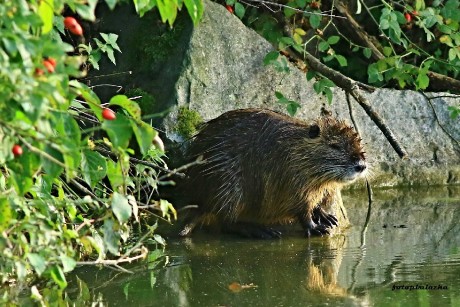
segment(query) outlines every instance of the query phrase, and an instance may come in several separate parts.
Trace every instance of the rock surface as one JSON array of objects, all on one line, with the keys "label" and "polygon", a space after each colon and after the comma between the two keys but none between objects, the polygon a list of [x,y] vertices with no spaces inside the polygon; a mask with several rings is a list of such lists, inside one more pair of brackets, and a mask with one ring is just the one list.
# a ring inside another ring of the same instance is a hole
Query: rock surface
[{"label": "rock surface", "polygon": [[[273,50],[272,46],[255,32],[243,25],[237,17],[227,12],[223,6],[205,0],[206,8],[202,22],[192,32],[183,69],[175,85],[177,95],[176,102],[178,106],[186,106],[199,112],[205,120],[211,119],[230,109],[253,107],[261,107],[285,111],[283,106],[279,105],[274,93],[278,91],[289,99],[297,101],[301,104],[297,117],[311,119],[319,115],[319,110],[327,100],[314,92],[312,82],[307,82],[305,74],[291,65],[289,73],[279,73],[270,66],[263,66],[263,58],[269,51]],[[373,106],[385,120],[409,155],[409,159],[401,160],[393,150],[383,135],[358,104],[352,103],[354,116],[363,139],[366,144],[366,150],[372,169],[371,181],[374,187],[379,186],[386,187],[404,185],[439,185],[460,183],[460,147],[456,141],[460,139],[460,122],[449,118],[447,106],[460,103],[451,98],[439,98],[429,101],[417,92],[380,89],[366,96]],[[344,92],[336,88],[332,104],[327,106],[334,114],[346,119],[350,118]],[[174,133],[172,129],[176,113],[172,112],[165,122],[165,126],[168,136],[173,137]]]},{"label": "rock surface", "polygon": [[[264,66],[263,61],[266,54],[275,49],[254,31],[248,28],[235,16],[231,14],[221,5],[205,0],[205,12],[202,20],[195,28],[186,14],[180,14],[172,30],[160,23],[157,14],[148,14],[139,20],[131,7],[122,7],[104,15],[98,25],[100,31],[120,34],[119,44],[124,53],[117,55],[117,72],[132,71],[132,74],[115,74],[115,79],[108,77],[98,83],[125,84],[125,89],[140,88],[151,93],[157,102],[153,105],[141,105],[144,115],[171,110],[162,122],[153,122],[171,141],[180,139],[175,131],[179,108],[184,106],[200,113],[205,120],[214,118],[227,111],[238,108],[257,107],[286,111],[284,106],[277,102],[275,91],[281,92],[286,98],[299,102],[301,106],[296,116],[307,120],[317,117],[323,104],[327,104],[327,99],[315,93],[312,82],[307,82],[305,74],[289,63],[289,73],[278,72],[271,66]],[[365,144],[368,160],[371,166],[370,181],[373,187],[460,184],[460,147],[458,141],[460,137],[460,121],[449,119],[448,106],[460,104],[458,100],[437,94],[439,98],[428,100],[418,92],[380,89],[366,96],[369,101],[385,120],[409,155],[407,160],[400,159],[380,131],[357,103],[352,103],[354,116]],[[350,120],[350,114],[343,90],[335,88],[332,104],[326,106],[334,115]],[[338,215],[340,226],[348,225],[348,219],[339,195],[330,211]],[[365,188],[362,180],[350,187]],[[107,70],[99,72],[102,75],[115,73]],[[111,65],[100,65],[110,69]]]},{"label": "rock surface", "polygon": [[[286,73],[276,71],[272,66],[264,66],[263,57],[274,48],[253,30],[249,29],[235,16],[231,14],[221,5],[205,0],[205,11],[202,21],[194,28],[186,13],[179,15],[174,28],[170,29],[158,21],[158,16],[151,14],[139,19],[132,8],[126,6],[104,14],[98,25],[100,31],[120,34],[119,43],[124,53],[117,55],[117,72],[133,71],[131,75],[115,75],[113,82],[109,76],[99,82],[125,85],[126,89],[137,86],[151,93],[157,102],[154,106],[142,106],[144,114],[172,110],[163,122],[159,123],[169,139],[176,140],[180,139],[174,131],[179,107],[184,106],[199,112],[206,121],[229,110],[250,107],[259,107],[285,111],[285,107],[276,102],[275,91],[281,92],[286,98],[299,102],[301,107],[295,117],[312,119],[318,116],[321,106],[328,101],[313,90],[313,83],[306,80],[305,74],[289,63],[290,71]],[[401,160],[393,150],[380,131],[357,103],[352,102],[354,115],[365,144],[371,169],[371,183],[375,187],[460,184],[460,119],[453,120],[449,118],[447,106],[458,105],[459,101],[440,94],[427,94],[441,97],[428,101],[422,94],[412,91],[402,91],[379,89],[366,97],[385,120],[409,155],[409,159]],[[337,88],[331,105],[326,105],[335,115],[346,119],[350,118],[344,92]],[[101,75],[114,73],[110,71],[100,71]],[[100,65],[112,69],[112,65]]]}]

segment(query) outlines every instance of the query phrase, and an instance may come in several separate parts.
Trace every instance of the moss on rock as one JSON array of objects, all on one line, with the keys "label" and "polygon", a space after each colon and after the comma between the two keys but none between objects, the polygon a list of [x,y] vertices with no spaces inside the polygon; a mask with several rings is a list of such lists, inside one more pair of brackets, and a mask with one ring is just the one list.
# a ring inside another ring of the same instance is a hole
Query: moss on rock
[{"label": "moss on rock", "polygon": [[199,125],[203,123],[203,119],[199,113],[195,111],[182,106],[178,111],[177,122],[174,128],[176,132],[186,139],[192,137],[196,132]]}]

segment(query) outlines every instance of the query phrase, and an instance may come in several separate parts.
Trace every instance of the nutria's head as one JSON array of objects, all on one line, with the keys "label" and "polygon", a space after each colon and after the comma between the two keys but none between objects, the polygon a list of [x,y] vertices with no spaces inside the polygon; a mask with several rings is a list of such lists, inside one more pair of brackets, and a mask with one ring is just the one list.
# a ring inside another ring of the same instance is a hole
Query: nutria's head
[{"label": "nutria's head", "polygon": [[[307,137],[302,139],[300,148],[302,148],[303,156],[299,162],[304,163],[305,168],[308,172],[309,177],[322,182],[349,183],[366,174],[367,168],[365,153],[359,136],[357,132],[343,121],[334,118],[330,116],[324,116],[319,118],[308,126]],[[297,154],[302,154],[298,151]]]}]

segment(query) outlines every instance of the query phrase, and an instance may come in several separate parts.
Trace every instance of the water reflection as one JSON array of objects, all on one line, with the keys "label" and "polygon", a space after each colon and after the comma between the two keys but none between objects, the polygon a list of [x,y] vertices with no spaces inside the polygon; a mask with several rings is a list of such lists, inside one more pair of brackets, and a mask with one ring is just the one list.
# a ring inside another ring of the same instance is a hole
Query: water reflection
[{"label": "water reflection", "polygon": [[[164,262],[157,265],[159,269],[137,264],[132,269],[137,273],[129,275],[107,270],[81,269],[74,274],[87,284],[93,300],[98,297],[110,305],[157,306],[338,306],[437,305],[460,305],[460,238],[459,234],[460,202],[460,188],[428,188],[420,190],[386,190],[374,191],[374,201],[367,230],[364,236],[362,231],[367,212],[367,197],[363,192],[349,191],[342,196],[353,226],[332,238],[315,238],[308,240],[302,237],[300,228],[279,240],[267,241],[242,239],[199,233],[191,239],[181,240],[170,239]],[[70,288],[70,296],[76,295],[78,286],[76,282]]]}]

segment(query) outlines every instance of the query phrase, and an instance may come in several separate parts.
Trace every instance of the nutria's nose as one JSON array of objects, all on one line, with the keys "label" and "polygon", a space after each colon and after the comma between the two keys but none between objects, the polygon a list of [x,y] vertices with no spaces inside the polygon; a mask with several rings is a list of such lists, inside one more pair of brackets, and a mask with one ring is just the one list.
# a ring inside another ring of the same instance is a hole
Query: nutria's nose
[{"label": "nutria's nose", "polygon": [[359,164],[354,166],[355,171],[359,173],[363,172],[366,168],[366,165],[361,163]]}]

